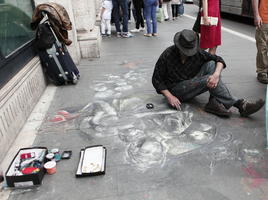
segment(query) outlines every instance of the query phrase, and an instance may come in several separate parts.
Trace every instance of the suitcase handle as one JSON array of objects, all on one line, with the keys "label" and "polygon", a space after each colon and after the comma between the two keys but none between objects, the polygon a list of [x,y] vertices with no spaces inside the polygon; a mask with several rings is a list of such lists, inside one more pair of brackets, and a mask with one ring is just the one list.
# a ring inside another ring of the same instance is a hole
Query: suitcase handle
[{"label": "suitcase handle", "polygon": [[[43,18],[40,23],[44,23],[48,24],[49,27],[52,33],[56,40],[56,43],[54,47],[54,44],[50,50],[54,48],[55,48],[55,52],[56,50],[55,46],[60,48],[63,53],[63,46],[62,44],[58,39],[54,31],[49,22],[49,20],[48,15],[44,12],[42,12]],[[57,65],[62,76],[65,81],[66,84],[68,80],[68,79],[64,71],[62,66],[57,57],[57,56],[52,53],[52,55]],[[47,50],[47,53],[49,53],[49,50]]]},{"label": "suitcase handle", "polygon": [[44,12],[42,12],[43,18],[40,23],[44,23],[48,24],[49,27],[56,40],[57,45],[60,47],[62,47],[61,43],[58,39],[55,33],[48,20],[49,19],[47,14]]}]

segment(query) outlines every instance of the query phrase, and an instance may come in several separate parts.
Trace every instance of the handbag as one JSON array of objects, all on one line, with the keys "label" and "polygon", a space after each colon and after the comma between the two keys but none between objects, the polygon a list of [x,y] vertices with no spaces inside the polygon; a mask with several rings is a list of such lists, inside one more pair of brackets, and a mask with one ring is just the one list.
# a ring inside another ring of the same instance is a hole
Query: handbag
[{"label": "handbag", "polygon": [[[208,18],[210,21],[210,25],[213,26],[217,26],[218,22],[218,17],[208,17]],[[201,21],[200,24],[203,25],[204,25],[204,21],[203,17],[201,17]]]},{"label": "handbag", "polygon": [[37,29],[36,36],[36,40],[35,47],[40,50],[50,49],[55,42],[56,40],[52,32],[47,23],[43,23],[39,24]]},{"label": "handbag", "polygon": [[199,11],[196,18],[195,22],[192,28],[192,30],[198,33],[200,33],[201,19],[201,12]]},{"label": "handbag", "polygon": [[163,8],[158,8],[156,15],[157,21],[157,22],[161,22],[160,23],[164,21],[164,13]]}]

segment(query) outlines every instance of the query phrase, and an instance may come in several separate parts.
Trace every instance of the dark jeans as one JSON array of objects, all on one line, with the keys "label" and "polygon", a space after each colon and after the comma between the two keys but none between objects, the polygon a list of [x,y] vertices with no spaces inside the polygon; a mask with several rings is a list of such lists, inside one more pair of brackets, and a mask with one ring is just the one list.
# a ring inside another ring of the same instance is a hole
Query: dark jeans
[{"label": "dark jeans", "polygon": [[184,13],[184,7],[183,0],[181,4],[179,4],[178,9],[178,13],[179,15],[183,15]]},{"label": "dark jeans", "polygon": [[209,91],[211,97],[214,97],[228,109],[233,106],[237,99],[234,98],[230,93],[228,89],[225,84],[221,81],[221,77],[216,88],[208,88],[207,85],[207,80],[209,76],[213,74],[216,68],[216,65],[214,61],[210,61],[202,65],[200,72],[192,79],[179,82],[179,83],[169,91],[181,101],[184,102],[189,100],[207,91]]},{"label": "dark jeans", "polygon": [[178,17],[179,4],[173,4],[171,5],[172,7],[172,17]]},{"label": "dark jeans", "polygon": [[123,14],[123,32],[127,33],[128,31],[128,1],[126,0],[112,0],[114,12],[114,19],[116,30],[117,32],[121,32],[120,23],[120,19],[119,21],[120,15],[120,7]]},{"label": "dark jeans", "polygon": [[136,11],[134,7],[132,10],[132,14],[136,23],[137,20]]},{"label": "dark jeans", "polygon": [[136,17],[136,29],[139,29],[140,27],[140,26],[144,28],[144,20],[142,15],[143,1],[141,0],[133,0],[133,4],[135,9]]},{"label": "dark jeans", "polygon": [[128,2],[128,20],[131,20],[131,2]]}]

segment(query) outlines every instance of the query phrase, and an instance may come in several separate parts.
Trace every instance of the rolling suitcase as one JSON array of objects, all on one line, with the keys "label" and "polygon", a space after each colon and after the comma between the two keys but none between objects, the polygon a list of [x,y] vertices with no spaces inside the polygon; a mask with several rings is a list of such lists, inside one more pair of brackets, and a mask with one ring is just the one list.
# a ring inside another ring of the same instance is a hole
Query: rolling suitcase
[{"label": "rolling suitcase", "polygon": [[54,84],[59,85],[67,84],[69,83],[76,84],[79,78],[79,71],[73,61],[65,45],[58,40],[56,36],[47,19],[47,15],[45,15],[43,20],[39,23],[43,23],[45,24],[49,27],[55,38],[55,42],[53,43],[51,48],[40,50],[39,51],[39,56],[42,64],[48,77]]}]

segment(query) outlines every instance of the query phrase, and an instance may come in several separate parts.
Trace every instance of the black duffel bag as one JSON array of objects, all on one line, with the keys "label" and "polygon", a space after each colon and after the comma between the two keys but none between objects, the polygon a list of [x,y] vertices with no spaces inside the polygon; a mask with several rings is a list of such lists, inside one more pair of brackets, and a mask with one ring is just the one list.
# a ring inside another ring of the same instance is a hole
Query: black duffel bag
[{"label": "black duffel bag", "polygon": [[48,24],[46,23],[41,23],[43,24],[39,24],[37,29],[36,36],[36,41],[35,45],[38,50],[43,50],[51,48],[53,44],[54,44],[56,40]]}]

